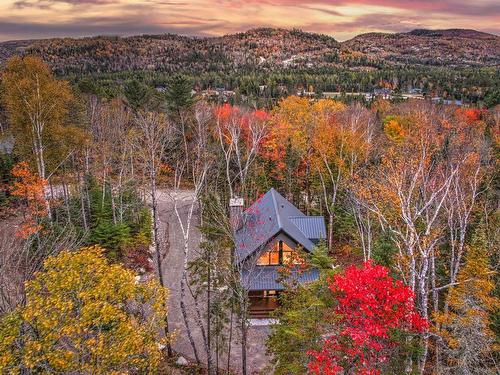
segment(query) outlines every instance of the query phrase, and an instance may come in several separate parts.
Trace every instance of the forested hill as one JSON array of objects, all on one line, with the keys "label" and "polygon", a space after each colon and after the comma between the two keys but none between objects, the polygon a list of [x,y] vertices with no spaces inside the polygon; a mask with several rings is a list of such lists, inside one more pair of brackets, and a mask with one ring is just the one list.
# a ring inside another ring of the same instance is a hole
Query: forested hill
[{"label": "forested hill", "polygon": [[498,36],[473,30],[460,29],[436,30],[417,29],[407,33],[388,34],[384,33],[370,33],[360,35],[342,44],[342,50],[355,52],[379,61],[383,61],[394,64],[413,64],[457,66],[498,66],[500,62],[500,37]]},{"label": "forested hill", "polygon": [[329,36],[292,30],[261,28],[241,33],[211,38],[194,38],[170,34],[123,37],[93,37],[77,39],[65,38],[25,41],[15,41],[0,43],[0,66],[13,54],[32,54],[39,55],[52,66],[58,74],[113,72],[136,70],[155,70],[165,72],[179,71],[193,73],[200,73],[210,71],[224,72],[248,70],[277,70],[283,68],[336,68],[371,69],[383,66],[406,65],[431,65],[472,66],[500,66],[500,37],[471,30],[415,30],[408,33],[387,34],[383,33],[364,34],[342,43]]}]

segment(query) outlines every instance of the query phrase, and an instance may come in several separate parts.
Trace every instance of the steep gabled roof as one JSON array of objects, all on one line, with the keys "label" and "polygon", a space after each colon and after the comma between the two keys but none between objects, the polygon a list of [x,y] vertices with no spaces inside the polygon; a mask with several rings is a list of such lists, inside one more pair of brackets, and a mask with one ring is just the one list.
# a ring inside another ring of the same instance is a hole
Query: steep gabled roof
[{"label": "steep gabled roof", "polygon": [[276,191],[277,190],[271,189],[251,205],[243,214],[243,223],[241,228],[235,232],[236,248],[236,255],[238,263],[244,260],[249,256],[266,245],[266,244],[282,231],[307,251],[312,251],[315,242],[320,239],[326,237],[326,232],[323,217],[309,217],[305,215]]}]

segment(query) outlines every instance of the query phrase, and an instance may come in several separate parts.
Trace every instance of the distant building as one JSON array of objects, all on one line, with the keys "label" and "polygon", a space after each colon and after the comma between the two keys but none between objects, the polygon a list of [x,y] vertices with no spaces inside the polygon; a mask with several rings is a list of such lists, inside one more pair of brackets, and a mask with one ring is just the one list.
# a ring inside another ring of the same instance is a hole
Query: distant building
[{"label": "distant building", "polygon": [[462,106],[463,104],[461,100],[450,100],[446,99],[442,101],[443,104],[448,105],[453,105]]},{"label": "distant building", "polygon": [[231,90],[226,90],[225,88],[221,87],[219,88],[202,90],[200,93],[201,97],[202,97],[206,99],[217,100],[228,101],[231,97],[235,96],[235,92]]},{"label": "distant building", "polygon": [[416,93],[404,93],[400,95],[402,96],[401,97],[406,100],[407,99],[424,100],[425,98],[422,94]]},{"label": "distant building", "polygon": [[373,96],[376,97],[382,97],[382,99],[389,100],[393,97],[392,96],[393,90],[386,88],[377,88],[373,90]]},{"label": "distant building", "polygon": [[313,91],[302,91],[300,94],[300,96],[311,97],[315,97],[316,95],[317,94]]},{"label": "distant building", "polygon": [[408,94],[422,94],[422,89],[418,88],[412,88],[408,90]]},{"label": "distant building", "polygon": [[322,95],[323,98],[333,98],[331,99],[340,98],[343,96],[348,97],[357,97],[364,98],[365,101],[369,101],[373,99],[373,97],[374,97],[372,93],[364,92],[323,92]]}]

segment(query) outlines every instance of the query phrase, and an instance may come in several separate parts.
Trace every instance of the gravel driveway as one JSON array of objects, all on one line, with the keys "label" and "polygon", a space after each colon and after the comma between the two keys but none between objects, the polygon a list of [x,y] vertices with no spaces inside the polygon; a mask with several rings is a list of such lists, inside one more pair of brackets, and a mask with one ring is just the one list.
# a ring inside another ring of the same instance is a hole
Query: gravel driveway
[{"label": "gravel driveway", "polygon": [[[171,293],[169,304],[169,324],[172,331],[176,331],[177,335],[173,345],[175,351],[192,359],[194,355],[186,333],[186,329],[182,317],[180,307],[180,282],[182,273],[183,257],[183,238],[182,231],[174,211],[174,199],[176,202],[184,224],[193,198],[193,191],[181,191],[174,194],[164,191],[158,191],[159,214],[161,229],[165,229],[165,223],[169,223],[170,250],[163,264],[165,282]],[[269,363],[269,359],[266,355],[265,341],[270,329],[266,326],[252,326],[249,331],[247,356],[248,374],[260,374]],[[189,242],[190,260],[196,258],[200,239],[200,233],[197,227],[198,223],[198,217],[195,211]],[[236,339],[231,350],[230,366],[234,372],[241,373],[241,352],[237,332],[235,332]],[[196,326],[193,318],[190,324],[197,347],[198,353],[203,361],[206,357],[203,351],[203,343],[200,330]],[[195,317],[193,298],[188,294],[186,302],[189,318]],[[227,358],[221,358],[222,363],[227,363]]]}]

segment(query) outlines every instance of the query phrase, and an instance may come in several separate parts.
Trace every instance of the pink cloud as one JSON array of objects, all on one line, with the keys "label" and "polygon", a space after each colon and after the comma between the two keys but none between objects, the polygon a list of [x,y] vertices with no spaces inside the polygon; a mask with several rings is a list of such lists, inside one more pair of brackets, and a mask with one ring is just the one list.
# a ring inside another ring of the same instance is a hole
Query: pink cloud
[{"label": "pink cloud", "polygon": [[493,0],[482,3],[478,3],[473,1],[449,0],[304,0],[229,0],[231,1],[223,0],[224,5],[235,7],[240,7],[251,4],[279,7],[280,6],[295,6],[299,7],[306,6],[316,6],[320,5],[327,6],[352,6],[356,5],[363,6],[378,6],[413,11],[425,11],[448,12],[451,14],[481,14],[483,15],[500,14],[500,2]]},{"label": "pink cloud", "polygon": [[[0,40],[61,36],[83,36],[104,34],[123,35],[172,32],[187,35],[212,36],[244,31],[256,27],[293,27],[309,31],[329,34],[342,41],[363,32],[374,31],[399,32],[417,28],[472,28],[495,33],[500,33],[500,2],[493,0],[474,1],[466,0],[263,0],[151,0],[122,1],[118,0],[8,0],[9,6],[3,8],[0,1]],[[49,14],[43,20],[33,16],[40,8]],[[383,12],[377,9],[370,13],[368,5],[386,7]],[[72,6],[67,11],[53,5],[62,3]],[[107,10],[98,15],[99,8],[105,6]],[[348,13],[353,8],[361,10],[355,14]],[[9,11],[16,12],[15,16],[9,15]],[[275,17],[269,20],[269,13]],[[7,14],[1,10],[7,9]]]}]

